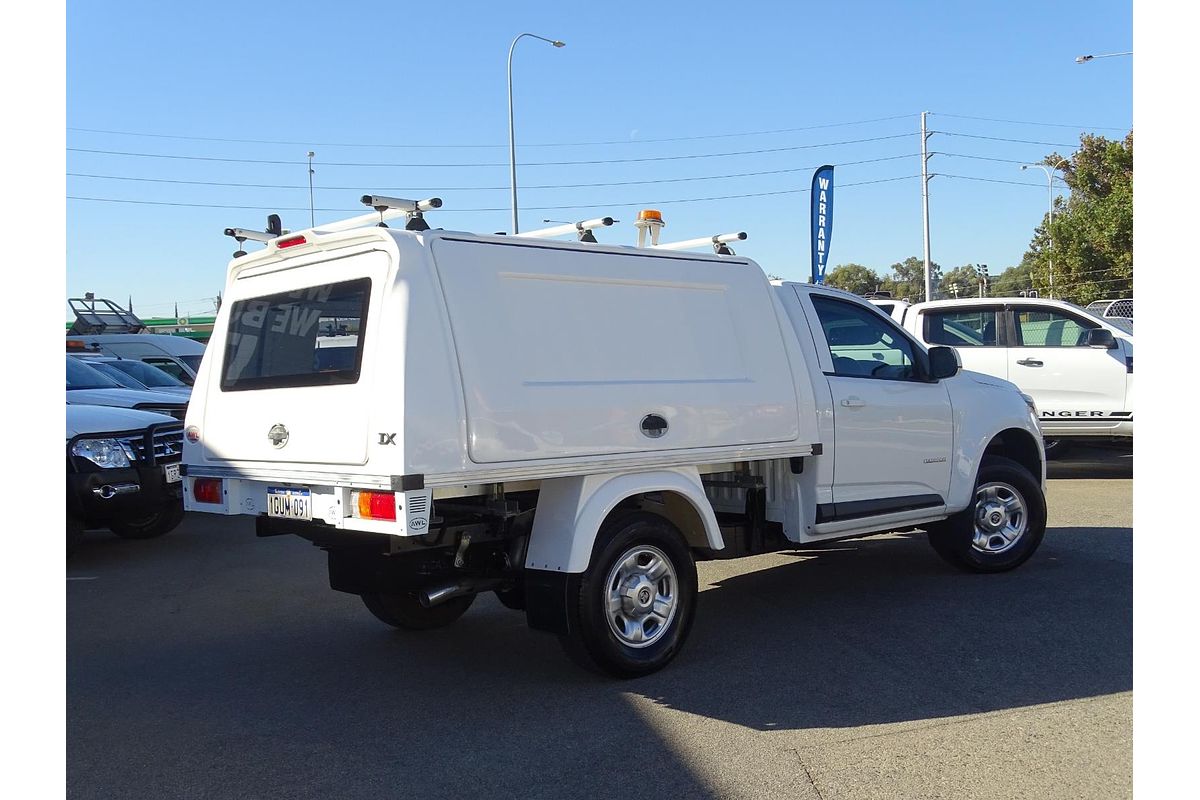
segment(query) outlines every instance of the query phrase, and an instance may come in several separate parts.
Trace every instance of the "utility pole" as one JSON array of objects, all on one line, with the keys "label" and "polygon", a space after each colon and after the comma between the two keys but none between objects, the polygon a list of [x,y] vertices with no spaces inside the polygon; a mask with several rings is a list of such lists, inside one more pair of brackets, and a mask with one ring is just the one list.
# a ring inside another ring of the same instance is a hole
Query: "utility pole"
[{"label": "utility pole", "polygon": [[932,279],[930,249],[930,237],[928,187],[930,176],[928,172],[928,160],[927,143],[929,135],[926,125],[926,119],[928,112],[921,112],[922,186],[924,246],[925,301],[932,299]]},{"label": "utility pole", "polygon": [[313,176],[314,172],[312,164],[312,160],[315,155],[315,151],[307,151],[308,165],[308,171],[310,198],[310,227],[315,228],[315,213],[313,195]]}]

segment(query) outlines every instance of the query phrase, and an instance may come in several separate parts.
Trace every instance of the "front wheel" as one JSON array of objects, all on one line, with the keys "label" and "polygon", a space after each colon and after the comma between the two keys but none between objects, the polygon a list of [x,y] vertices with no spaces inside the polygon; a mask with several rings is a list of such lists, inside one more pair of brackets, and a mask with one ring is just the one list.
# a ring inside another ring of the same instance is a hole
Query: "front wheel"
[{"label": "front wheel", "polygon": [[579,589],[568,598],[568,615],[571,633],[561,639],[566,650],[576,661],[619,678],[639,677],[659,670],[675,657],[686,640],[694,615],[697,596],[696,570],[688,545],[676,527],[663,517],[643,511],[607,520],[599,532],[589,568],[580,576]]},{"label": "front wheel", "polygon": [[165,505],[157,510],[137,517],[114,519],[108,524],[112,531],[121,538],[134,540],[154,538],[163,535],[177,527],[182,521],[184,514],[182,500]]},{"label": "front wheel", "polygon": [[1024,467],[1006,458],[992,456],[984,458],[977,478],[973,502],[961,512],[928,528],[929,540],[935,551],[947,562],[965,571],[989,573],[1011,570],[1031,557],[1043,539],[1046,523],[1046,504],[1040,485]]},{"label": "front wheel", "polygon": [[366,607],[377,619],[396,628],[408,630],[430,630],[450,625],[463,615],[476,599],[474,594],[452,598],[442,603],[429,607],[422,605],[415,592],[409,593],[365,593],[360,595]]}]

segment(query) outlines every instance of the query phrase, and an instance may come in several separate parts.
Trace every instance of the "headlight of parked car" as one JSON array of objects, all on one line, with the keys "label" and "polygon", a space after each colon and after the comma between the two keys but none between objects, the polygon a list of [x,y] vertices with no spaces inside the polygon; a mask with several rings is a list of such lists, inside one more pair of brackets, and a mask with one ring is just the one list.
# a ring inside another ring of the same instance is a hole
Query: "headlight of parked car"
[{"label": "headlight of parked car", "polygon": [[71,455],[84,458],[102,468],[118,468],[130,466],[131,462],[129,454],[121,442],[115,439],[80,439],[71,447]]}]

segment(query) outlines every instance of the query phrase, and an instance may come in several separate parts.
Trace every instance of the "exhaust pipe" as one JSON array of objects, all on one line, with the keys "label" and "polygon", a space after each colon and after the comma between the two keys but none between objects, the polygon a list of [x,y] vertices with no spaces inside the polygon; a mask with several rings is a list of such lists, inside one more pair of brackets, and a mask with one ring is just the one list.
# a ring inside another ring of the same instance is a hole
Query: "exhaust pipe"
[{"label": "exhaust pipe", "polygon": [[140,491],[140,485],[135,483],[123,483],[113,485],[107,484],[92,489],[92,493],[104,500],[112,499],[116,495],[134,494]]},{"label": "exhaust pipe", "polygon": [[418,598],[423,607],[432,607],[441,604],[458,597],[476,594],[494,589],[505,582],[501,579],[487,579],[473,580],[466,579],[438,587],[423,589],[418,592]]}]

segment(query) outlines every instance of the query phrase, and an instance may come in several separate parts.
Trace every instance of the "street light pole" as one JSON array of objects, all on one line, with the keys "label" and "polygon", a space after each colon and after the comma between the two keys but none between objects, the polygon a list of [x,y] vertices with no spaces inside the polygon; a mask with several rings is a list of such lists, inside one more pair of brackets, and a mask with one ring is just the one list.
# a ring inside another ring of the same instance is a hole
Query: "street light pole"
[{"label": "street light pole", "polygon": [[511,186],[512,226],[512,234],[519,234],[517,203],[516,165],[514,123],[512,80],[512,58],[517,42],[524,37],[531,37],[548,43],[559,49],[566,45],[563,41],[549,39],[532,33],[523,33],[515,37],[511,44],[508,56],[508,105],[509,127],[510,170]]},{"label": "street light pole", "polygon": [[1053,171],[1061,167],[1067,161],[1060,157],[1058,163],[1051,167],[1039,164],[1025,165],[1020,166],[1022,171],[1032,166],[1042,169],[1047,176],[1048,190],[1048,214],[1047,233],[1049,240],[1048,254],[1049,262],[1049,290],[1050,298],[1053,299],[1053,234],[1052,229],[1054,205],[1052,184],[1053,180]]}]

